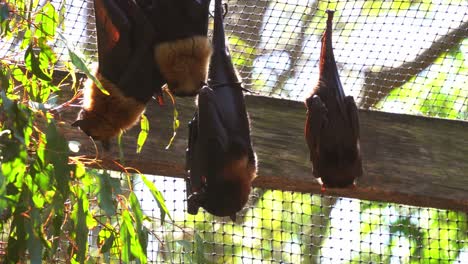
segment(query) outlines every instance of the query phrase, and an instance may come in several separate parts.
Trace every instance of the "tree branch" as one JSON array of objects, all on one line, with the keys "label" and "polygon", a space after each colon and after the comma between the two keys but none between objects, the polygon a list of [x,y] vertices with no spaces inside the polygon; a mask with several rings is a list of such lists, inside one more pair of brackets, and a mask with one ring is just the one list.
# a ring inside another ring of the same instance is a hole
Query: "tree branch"
[{"label": "tree branch", "polygon": [[386,67],[379,72],[365,71],[365,78],[360,97],[362,98],[359,104],[360,108],[367,109],[373,107],[390,93],[390,92],[406,83],[413,77],[434,63],[434,61],[444,53],[460,43],[463,39],[468,37],[468,21],[467,21],[454,30],[443,36],[437,40],[427,49],[412,61],[403,63],[403,64],[396,68]]}]

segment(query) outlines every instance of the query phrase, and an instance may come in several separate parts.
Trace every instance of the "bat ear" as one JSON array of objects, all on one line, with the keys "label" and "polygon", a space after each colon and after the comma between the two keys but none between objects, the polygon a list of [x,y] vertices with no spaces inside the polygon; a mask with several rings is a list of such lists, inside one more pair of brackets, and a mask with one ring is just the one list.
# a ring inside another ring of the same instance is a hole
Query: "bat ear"
[{"label": "bat ear", "polygon": [[83,125],[85,121],[83,120],[77,120],[70,125],[73,127],[79,127],[83,126]]},{"label": "bat ear", "polygon": [[230,219],[234,222],[236,222],[236,214],[235,213],[229,217],[231,218]]},{"label": "bat ear", "polygon": [[187,209],[188,213],[194,215],[198,214],[198,212],[199,208],[203,205],[205,198],[206,195],[203,193],[198,192],[193,194],[188,198],[187,205]]},{"label": "bat ear", "polygon": [[87,136],[91,136],[90,132],[89,134],[89,130],[90,122],[88,120],[84,119],[81,119],[77,120],[70,125],[73,127],[77,127],[81,129]]}]

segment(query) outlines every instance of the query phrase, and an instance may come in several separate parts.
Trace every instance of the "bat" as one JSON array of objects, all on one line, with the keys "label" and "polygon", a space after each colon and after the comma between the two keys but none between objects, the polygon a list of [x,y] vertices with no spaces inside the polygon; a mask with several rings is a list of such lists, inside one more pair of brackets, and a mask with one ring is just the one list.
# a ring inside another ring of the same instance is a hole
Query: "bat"
[{"label": "bat", "polygon": [[82,107],[77,119],[72,125],[79,128],[93,139],[102,141],[104,147],[108,148],[110,138],[117,136],[121,131],[129,129],[137,122],[144,111],[146,104],[154,94],[161,95],[161,87],[165,82],[154,63],[153,54],[153,46],[156,36],[152,23],[147,19],[142,9],[134,1],[120,0],[94,0],[97,33],[98,39],[98,66],[95,70],[95,75],[104,88],[108,91],[109,95],[104,95],[94,82],[88,79],[83,88],[84,99]]},{"label": "bat", "polygon": [[192,96],[196,95],[201,87],[200,82],[206,83],[212,47],[207,36],[208,30],[209,8],[210,0],[137,0],[137,2],[142,8],[150,19],[157,33],[154,48],[154,56],[155,62],[159,70],[166,81],[168,89],[175,95],[180,96]]},{"label": "bat", "polygon": [[99,66],[95,71],[96,76],[110,94],[109,96],[104,95],[90,79],[84,86],[84,102],[77,121],[71,125],[78,127],[95,140],[100,140],[107,149],[110,139],[133,126],[139,119],[147,103],[155,93],[160,99],[162,95],[161,87],[166,83],[173,94],[181,96],[195,95],[207,78],[209,61],[212,51],[211,45],[207,37],[209,10],[209,0],[183,0],[179,1],[161,0],[137,0],[137,2],[126,0],[94,0],[98,40]]},{"label": "bat", "polygon": [[210,64],[208,84],[202,87],[199,93],[197,101],[197,108],[194,118],[189,124],[189,140],[187,154],[187,170],[189,175],[187,180],[188,210],[189,214],[196,214],[200,206],[210,213],[217,216],[229,216],[235,222],[236,213],[242,209],[248,200],[251,189],[251,184],[256,175],[256,156],[253,149],[250,134],[250,126],[245,104],[241,80],[232,63],[224,33],[222,0],[215,0],[213,42],[213,53]]},{"label": "bat", "polygon": [[334,11],[327,10],[328,16],[326,30],[322,37],[322,42],[320,60],[320,75],[318,83],[310,96],[306,99],[307,117],[305,125],[305,136],[310,152],[310,159],[313,165],[313,176],[321,179],[323,191],[326,187],[333,188],[342,188],[350,186],[354,186],[354,180],[362,175],[362,165],[359,142],[359,128],[358,109],[352,96],[345,96],[338,72],[334,56],[332,45],[332,23]]}]

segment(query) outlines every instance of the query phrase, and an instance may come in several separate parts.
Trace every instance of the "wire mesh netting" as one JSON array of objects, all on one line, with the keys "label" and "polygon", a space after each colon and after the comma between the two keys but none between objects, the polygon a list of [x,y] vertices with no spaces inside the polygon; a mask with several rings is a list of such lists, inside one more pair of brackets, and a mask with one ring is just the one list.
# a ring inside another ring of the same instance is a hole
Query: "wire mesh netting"
[{"label": "wire mesh netting", "polygon": [[[325,28],[325,9],[335,9],[334,38],[335,55],[346,93],[355,96],[361,108],[372,108],[392,112],[418,114],[468,120],[468,1],[331,1],[233,0],[228,2],[229,8],[226,23],[232,55],[247,88],[257,91],[263,95],[302,101],[317,82],[321,35]],[[192,262],[205,263],[395,263],[468,263],[468,225],[466,213],[350,199],[273,190],[255,189],[248,206],[241,212],[236,223],[211,216],[203,211],[194,217],[186,213],[185,182],[181,179],[154,177],[155,184],[162,191],[175,224],[160,225],[157,220],[152,223],[147,256],[151,262],[168,263]],[[56,41],[57,51],[63,62],[68,60],[66,45],[83,54],[89,62],[97,61],[96,36],[92,1],[76,0],[55,8],[65,13],[63,28],[64,40]],[[157,206],[136,176],[133,184],[144,211],[151,218],[157,219],[161,216]],[[6,59],[21,61],[17,40],[1,41],[0,57]],[[99,226],[90,232],[90,257],[96,256]],[[1,241],[5,241],[6,233],[0,233]],[[6,245],[0,241],[0,253]]]},{"label": "wire mesh netting", "polygon": [[[323,1],[303,0],[291,1],[275,0],[271,1],[263,0],[258,1],[230,0],[226,23],[232,55],[247,88],[257,91],[263,95],[302,101],[311,91],[318,79],[318,63],[320,51],[320,40],[325,27],[326,16],[324,10],[329,9],[336,10],[334,22],[334,45],[335,55],[346,93],[355,96],[360,108],[372,108],[392,112],[418,114],[468,120],[468,1]],[[83,52],[89,62],[96,61],[96,36],[92,1],[69,1],[64,5],[56,8],[65,12],[64,35],[68,45]],[[68,55],[63,41],[57,41],[58,51],[65,61]],[[3,56],[11,56],[15,46],[2,44]]]},{"label": "wire mesh netting", "polygon": [[[166,177],[154,177],[153,180],[164,196],[174,224],[159,225],[159,210],[149,191],[137,176],[132,184],[146,215],[155,219],[148,243],[148,261],[155,263],[180,263],[184,262],[207,263],[468,263],[468,225],[465,213],[426,208],[420,208],[402,205],[282,191],[254,189],[250,204],[239,214],[236,224],[226,218],[215,218],[202,210],[195,216],[186,214],[185,187],[185,180]],[[90,240],[96,241],[99,226],[90,235]]]}]

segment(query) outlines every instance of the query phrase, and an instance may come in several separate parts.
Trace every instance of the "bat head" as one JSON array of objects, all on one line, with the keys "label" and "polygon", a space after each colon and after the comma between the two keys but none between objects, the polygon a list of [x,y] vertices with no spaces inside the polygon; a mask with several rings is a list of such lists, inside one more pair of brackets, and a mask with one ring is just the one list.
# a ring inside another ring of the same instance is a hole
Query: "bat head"
[{"label": "bat head", "polygon": [[[256,176],[256,166],[255,161],[250,158],[246,146],[242,140],[232,140],[227,150],[223,153],[219,153],[213,157],[208,157],[199,161],[207,164],[201,166],[205,168],[203,172],[206,176],[201,176],[193,170],[190,171],[191,178],[199,176],[203,179],[201,187],[189,195],[188,200],[188,212],[191,214],[197,214],[199,207],[203,207],[208,212],[214,215],[223,217],[229,215],[234,222],[236,213],[244,207],[248,200],[251,189],[251,182]],[[212,155],[220,149],[215,148],[207,151]]]},{"label": "bat head", "polygon": [[208,171],[207,180],[203,199],[201,206],[210,213],[219,216],[233,216],[244,207],[248,200],[251,190],[251,184],[256,175],[256,168],[255,163],[249,157],[247,148],[242,140],[232,140],[228,149],[223,156],[224,161],[217,164],[222,164],[222,166],[210,165],[214,168]]},{"label": "bat head", "polygon": [[110,139],[118,135],[123,131],[128,129],[134,125],[139,119],[145,108],[144,104],[132,98],[124,96],[119,89],[111,82],[106,79],[97,71],[96,76],[109,95],[105,95],[92,80],[88,79],[83,89],[84,99],[82,110],[79,112],[77,120],[71,126],[78,127],[87,135],[102,142],[104,146],[108,145]]},{"label": "bat head", "polygon": [[320,156],[318,166],[313,167],[318,170],[313,173],[320,177],[322,182],[325,187],[334,188],[344,188],[352,186],[354,183],[356,178],[362,176],[363,171],[359,148],[359,145],[356,146],[347,146],[333,150],[333,151],[324,150],[320,151]]},{"label": "bat head", "polygon": [[101,118],[92,117],[85,110],[81,110],[79,114],[78,120],[71,124],[73,127],[77,127],[81,129],[85,134],[91,138],[96,141],[101,141],[104,148],[109,150],[110,146],[110,138],[118,135],[121,131],[117,129],[111,125],[102,122]]}]

